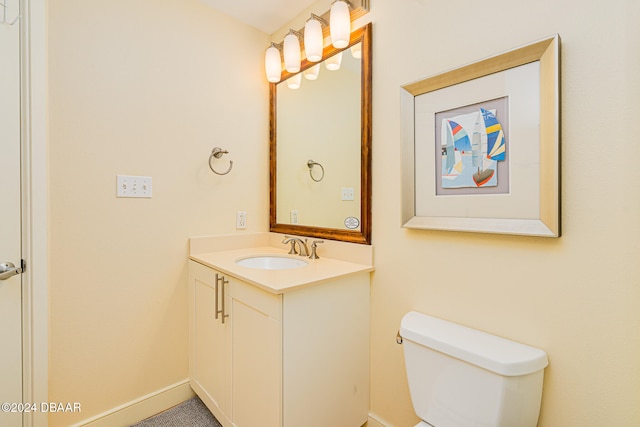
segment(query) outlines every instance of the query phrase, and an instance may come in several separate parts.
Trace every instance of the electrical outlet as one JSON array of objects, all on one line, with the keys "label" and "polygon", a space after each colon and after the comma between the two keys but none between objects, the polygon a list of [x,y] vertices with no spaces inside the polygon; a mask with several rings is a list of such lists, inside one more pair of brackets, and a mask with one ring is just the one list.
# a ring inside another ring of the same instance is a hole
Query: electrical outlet
[{"label": "electrical outlet", "polygon": [[354,199],[354,188],[350,187],[342,187],[341,196],[341,200],[344,201],[353,201]]},{"label": "electrical outlet", "polygon": [[242,229],[240,230],[246,229],[247,222],[247,215],[246,211],[239,211],[237,212],[236,221],[236,229]]},{"label": "electrical outlet", "polygon": [[147,176],[137,176],[117,175],[117,190],[116,197],[125,198],[152,198],[152,178]]},{"label": "electrical outlet", "polygon": [[290,213],[290,223],[293,224],[298,224],[298,211],[296,210],[291,210]]}]

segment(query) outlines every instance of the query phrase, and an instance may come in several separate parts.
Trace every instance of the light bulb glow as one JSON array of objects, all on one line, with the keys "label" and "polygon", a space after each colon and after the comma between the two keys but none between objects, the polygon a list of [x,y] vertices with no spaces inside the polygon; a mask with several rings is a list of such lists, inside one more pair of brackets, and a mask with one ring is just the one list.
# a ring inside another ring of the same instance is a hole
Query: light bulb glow
[{"label": "light bulb glow", "polygon": [[352,56],[356,59],[361,59],[362,57],[362,45],[361,43],[357,43],[350,48]]},{"label": "light bulb glow", "polygon": [[339,0],[332,4],[330,15],[330,33],[333,46],[340,49],[348,46],[350,37],[351,28],[350,13],[348,4],[345,1]]},{"label": "light bulb glow", "polygon": [[293,73],[299,72],[300,68],[301,55],[300,50],[300,44],[297,36],[293,33],[289,33],[284,39],[284,56],[285,68],[288,72]]},{"label": "light bulb glow", "polygon": [[317,64],[312,67],[307,69],[303,72],[304,76],[307,80],[317,80],[319,73],[320,68],[320,64]]},{"label": "light bulb glow", "polygon": [[344,52],[340,52],[335,55],[326,59],[325,61],[325,65],[328,70],[333,71],[339,70],[341,65],[342,57],[342,53]]},{"label": "light bulb glow", "polygon": [[293,89],[299,89],[301,85],[301,81],[302,75],[300,73],[293,76],[286,80],[288,88]]},{"label": "light bulb glow", "polygon": [[277,47],[273,45],[267,49],[265,55],[265,68],[266,72],[267,80],[272,83],[278,83],[281,79],[281,61],[280,52]]},{"label": "light bulb glow", "polygon": [[306,22],[304,30],[304,38],[305,52],[307,60],[311,62],[317,62],[322,59],[323,45],[323,37],[322,26],[319,20],[312,18]]}]

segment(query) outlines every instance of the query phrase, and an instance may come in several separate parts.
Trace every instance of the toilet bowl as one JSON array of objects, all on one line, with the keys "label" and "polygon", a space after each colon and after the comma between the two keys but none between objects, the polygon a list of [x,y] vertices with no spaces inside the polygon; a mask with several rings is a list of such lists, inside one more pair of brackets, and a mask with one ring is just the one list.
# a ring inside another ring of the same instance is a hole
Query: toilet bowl
[{"label": "toilet bowl", "polygon": [[549,364],[546,353],[542,350],[440,319],[415,312],[409,312],[402,318],[400,332],[403,342],[408,382],[414,410],[422,421],[414,427],[536,427],[538,418],[541,400],[544,368]]}]

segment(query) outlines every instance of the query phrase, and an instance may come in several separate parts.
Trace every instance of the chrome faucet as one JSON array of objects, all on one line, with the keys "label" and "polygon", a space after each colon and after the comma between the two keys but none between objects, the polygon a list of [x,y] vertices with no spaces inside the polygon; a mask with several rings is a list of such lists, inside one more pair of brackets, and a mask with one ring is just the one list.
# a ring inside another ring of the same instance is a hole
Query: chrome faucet
[{"label": "chrome faucet", "polygon": [[[289,254],[294,254],[302,256],[309,256],[309,251],[306,243],[308,239],[304,239],[304,241],[300,238],[295,237],[285,236],[285,239],[281,242],[284,244],[290,243],[291,247],[290,248]],[[298,248],[296,250],[296,243]]]}]

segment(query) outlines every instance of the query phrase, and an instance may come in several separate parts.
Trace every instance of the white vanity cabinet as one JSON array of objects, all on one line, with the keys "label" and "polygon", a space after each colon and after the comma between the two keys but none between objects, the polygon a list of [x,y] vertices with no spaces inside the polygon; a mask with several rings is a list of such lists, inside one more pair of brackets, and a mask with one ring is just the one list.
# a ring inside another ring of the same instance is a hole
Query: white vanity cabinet
[{"label": "white vanity cabinet", "polygon": [[[220,314],[216,315],[222,303],[219,277],[224,277],[211,269],[190,260],[189,265],[189,374],[191,386],[216,417],[225,425],[230,425],[230,418],[226,418],[227,414],[231,415],[231,338],[229,317],[223,325]],[[229,306],[229,299],[225,291],[225,308]],[[228,283],[223,285],[228,287]]]},{"label": "white vanity cabinet", "polygon": [[[360,272],[279,293],[271,292],[191,260],[189,271],[190,381],[193,389],[225,427],[323,427],[328,426],[359,427],[367,421],[369,397],[369,272]],[[224,292],[224,324],[220,312],[215,320],[215,311],[221,311]],[[216,274],[218,278],[218,294],[215,289]]]}]

